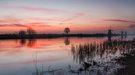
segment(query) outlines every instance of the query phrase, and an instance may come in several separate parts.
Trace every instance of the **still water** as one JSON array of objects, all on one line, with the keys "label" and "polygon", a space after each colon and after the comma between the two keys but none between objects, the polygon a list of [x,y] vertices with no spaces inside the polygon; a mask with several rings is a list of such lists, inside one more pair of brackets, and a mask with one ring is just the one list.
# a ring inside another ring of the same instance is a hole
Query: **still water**
[{"label": "still water", "polygon": [[135,63],[135,40],[133,36],[131,38],[129,35],[129,37],[122,39],[119,37],[110,39],[103,37],[105,38],[65,38],[45,39],[41,39],[21,40],[0,40],[0,75],[134,75],[135,69],[134,71]]}]

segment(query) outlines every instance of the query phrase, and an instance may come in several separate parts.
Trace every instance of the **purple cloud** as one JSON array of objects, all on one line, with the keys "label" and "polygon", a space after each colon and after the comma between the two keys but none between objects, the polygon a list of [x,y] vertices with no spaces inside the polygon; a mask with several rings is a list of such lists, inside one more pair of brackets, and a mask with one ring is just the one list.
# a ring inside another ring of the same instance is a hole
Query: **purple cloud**
[{"label": "purple cloud", "polygon": [[4,27],[8,26],[13,27],[13,26],[22,27],[28,27],[26,25],[18,24],[0,24],[0,27]]},{"label": "purple cloud", "polygon": [[133,25],[129,25],[129,28],[135,28],[135,24],[131,24]]},{"label": "purple cloud", "polygon": [[17,24],[0,24],[0,27],[8,27],[6,26],[10,27],[8,26],[12,27],[16,26],[17,27],[24,27],[28,28],[30,26],[43,27],[50,27],[52,25],[48,25],[44,23],[31,23],[23,24],[19,24],[15,23]]},{"label": "purple cloud", "polygon": [[106,19],[103,21],[110,21],[121,22],[134,23],[135,23],[135,21],[132,21],[120,19]]}]

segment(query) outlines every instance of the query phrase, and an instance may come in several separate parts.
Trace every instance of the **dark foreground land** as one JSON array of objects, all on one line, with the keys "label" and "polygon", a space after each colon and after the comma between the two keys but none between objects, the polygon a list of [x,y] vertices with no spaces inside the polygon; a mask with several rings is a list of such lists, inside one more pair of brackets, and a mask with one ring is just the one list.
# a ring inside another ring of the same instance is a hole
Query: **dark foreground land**
[{"label": "dark foreground land", "polygon": [[26,35],[20,34],[0,34],[0,39],[30,39],[43,38],[53,38],[66,37],[108,37],[109,36],[110,37],[115,36],[119,36],[119,34],[114,34],[110,36],[111,35],[105,34],[100,34],[96,33],[98,34],[24,34]]}]

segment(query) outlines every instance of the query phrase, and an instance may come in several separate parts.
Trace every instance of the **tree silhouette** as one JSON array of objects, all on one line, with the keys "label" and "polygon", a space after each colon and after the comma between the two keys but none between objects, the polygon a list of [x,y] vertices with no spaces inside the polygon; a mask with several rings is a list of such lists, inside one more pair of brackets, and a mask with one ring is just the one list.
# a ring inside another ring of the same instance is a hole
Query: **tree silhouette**
[{"label": "tree silhouette", "polygon": [[35,30],[31,29],[33,28],[28,28],[27,31],[28,34],[31,35],[36,33]]},{"label": "tree silhouette", "polygon": [[33,29],[29,27],[28,29],[27,27],[27,31],[29,38],[34,38],[34,37],[36,33],[34,29],[33,31]]},{"label": "tree silhouette", "polygon": [[67,35],[70,31],[70,27],[69,29],[68,27],[64,29],[64,31]]},{"label": "tree silhouette", "polygon": [[19,35],[22,40],[26,35],[26,32],[22,30],[20,32],[19,30]]}]

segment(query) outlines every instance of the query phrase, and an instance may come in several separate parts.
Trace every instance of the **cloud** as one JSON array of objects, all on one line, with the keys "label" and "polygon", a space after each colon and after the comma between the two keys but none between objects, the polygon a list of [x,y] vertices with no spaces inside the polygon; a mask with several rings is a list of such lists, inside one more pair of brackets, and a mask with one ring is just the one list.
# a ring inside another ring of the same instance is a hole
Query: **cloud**
[{"label": "cloud", "polygon": [[129,28],[135,28],[135,24],[131,24],[133,25],[129,25]]},{"label": "cloud", "polygon": [[135,21],[124,20],[120,19],[106,19],[103,21],[110,21],[121,22],[134,23],[135,23]]},{"label": "cloud", "polygon": [[0,27],[8,27],[6,26],[11,27],[15,26],[18,27],[27,27],[27,26],[20,23],[21,19],[16,18],[12,17],[7,17],[3,18],[0,18]]},{"label": "cloud", "polygon": [[56,9],[49,8],[41,7],[36,7],[24,6],[20,6],[22,7],[18,7],[18,9],[21,9],[29,11],[35,11],[48,12],[67,12],[67,11]]},{"label": "cloud", "polygon": [[15,27],[13,26],[20,27],[26,27],[27,28],[32,26],[33,27],[50,27],[52,25],[48,25],[44,23],[31,23],[23,24],[19,24],[15,23],[17,24],[0,24],[0,27]]},{"label": "cloud", "polygon": [[83,15],[85,14],[81,12],[77,12],[71,11],[60,9],[50,8],[42,7],[28,6],[17,6],[19,7],[15,7],[13,8],[18,8],[18,9],[30,11],[35,12],[42,12],[55,13],[61,13],[75,15]]},{"label": "cloud", "polygon": [[33,11],[38,12],[36,11],[43,12],[56,13],[60,13],[73,14],[82,14],[84,13],[80,13],[72,11],[60,9],[52,8],[45,7],[33,6],[23,6],[9,5],[0,5],[0,8],[10,8],[22,10],[25,10],[35,12]]},{"label": "cloud", "polygon": [[43,7],[29,6],[19,6],[17,7],[13,7],[16,8],[21,9],[29,11],[34,11],[38,12],[36,11],[43,12],[56,13],[62,13],[76,15],[84,15],[84,13],[80,12],[78,12],[70,11],[61,9],[49,8]]},{"label": "cloud", "polygon": [[[2,7],[9,8],[14,8],[16,10],[25,10],[29,12],[29,11],[32,12],[38,12],[47,13],[48,15],[48,13],[53,15],[56,14],[56,16],[58,12],[59,16],[60,14],[60,18],[55,18],[57,19],[52,18],[49,20],[48,18],[49,21],[53,21],[53,20],[61,22],[63,22],[59,24],[61,24],[64,22],[71,21],[80,17],[81,16],[86,16],[85,13],[81,12],[78,12],[66,10],[53,8],[42,7],[36,6],[19,6],[11,5],[13,6],[9,5],[10,6],[6,5],[8,6],[4,6]],[[67,15],[63,18],[61,18],[62,15],[63,17],[63,14]],[[68,18],[67,16],[68,14]]]},{"label": "cloud", "polygon": [[79,17],[85,14],[81,13],[76,13],[75,15],[69,18],[64,20],[65,21],[70,21]]},{"label": "cloud", "polygon": [[[25,20],[27,19],[20,19],[12,17],[6,17],[4,18],[0,18],[0,27],[4,27],[8,26],[13,27],[13,26],[20,27],[28,27],[32,26],[41,27],[48,27],[52,26],[48,24],[43,22],[40,22],[40,20],[35,19],[37,20],[31,19],[28,21]],[[30,22],[31,21],[33,22]]]},{"label": "cloud", "polygon": [[80,16],[84,16],[86,14],[82,13],[77,13],[72,16],[68,18],[63,18],[61,23],[60,24],[60,25],[64,23],[65,22],[71,21],[76,19],[80,17]]},{"label": "cloud", "polygon": [[27,23],[27,25],[32,26],[45,27],[50,27],[51,25],[40,22],[34,22],[30,23]]},{"label": "cloud", "polygon": [[18,24],[0,24],[0,27],[14,27],[12,26],[21,27],[28,27],[26,25]]},{"label": "cloud", "polygon": [[0,23],[15,23],[20,21],[20,19],[11,17],[6,17],[4,18],[0,18]]},{"label": "cloud", "polygon": [[80,16],[84,16],[85,14],[81,12],[76,12],[64,10],[58,9],[49,8],[41,7],[34,7],[30,6],[32,7],[28,6],[22,6],[17,8],[22,9],[29,11],[34,11],[38,12],[36,11],[43,12],[53,13],[57,13],[68,14],[72,16],[73,17],[60,19],[62,20],[62,22],[69,21],[73,20],[79,17]]}]

